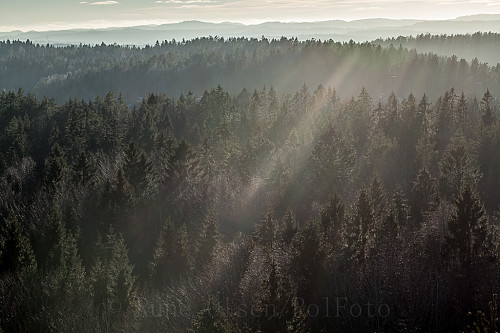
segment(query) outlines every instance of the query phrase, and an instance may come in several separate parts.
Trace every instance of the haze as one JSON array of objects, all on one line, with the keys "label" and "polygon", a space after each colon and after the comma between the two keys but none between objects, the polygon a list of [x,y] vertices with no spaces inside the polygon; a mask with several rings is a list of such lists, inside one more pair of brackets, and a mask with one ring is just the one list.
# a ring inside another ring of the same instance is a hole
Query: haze
[{"label": "haze", "polygon": [[316,21],[337,19],[352,20],[369,18],[414,19],[437,20],[454,18],[466,15],[485,14],[500,14],[500,1],[492,0],[442,0],[438,1],[420,0],[403,2],[395,0],[378,1],[356,0],[352,1],[340,0],[316,0],[312,1],[292,0],[287,1],[265,0],[246,1],[238,0],[187,0],[143,1],[133,0],[87,1],[48,0],[43,2],[36,0],[22,0],[3,3],[0,13],[0,31],[35,30],[39,31],[78,28],[98,28],[179,22],[187,20],[199,20],[209,22],[222,22],[226,21],[252,24],[270,21]]}]

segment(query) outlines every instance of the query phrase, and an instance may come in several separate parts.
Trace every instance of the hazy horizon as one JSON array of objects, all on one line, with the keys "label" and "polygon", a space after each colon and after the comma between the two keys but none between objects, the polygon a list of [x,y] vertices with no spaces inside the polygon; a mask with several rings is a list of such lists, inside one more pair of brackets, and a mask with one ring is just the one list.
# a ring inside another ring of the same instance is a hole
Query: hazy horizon
[{"label": "hazy horizon", "polygon": [[351,21],[367,19],[378,19],[449,20],[464,16],[488,14],[500,14],[500,0],[446,0],[434,1],[424,0],[401,2],[392,0],[378,1],[357,0],[353,1],[335,1],[317,0],[305,2],[297,0],[291,1],[272,1],[258,0],[250,3],[238,0],[174,0],[142,2],[134,0],[104,1],[72,1],[52,0],[41,3],[33,0],[27,0],[4,4],[0,17],[0,32],[21,31],[44,31],[74,29],[94,29],[175,23],[186,21],[200,21],[214,23],[229,22],[250,25],[268,22],[313,22],[335,20]]}]

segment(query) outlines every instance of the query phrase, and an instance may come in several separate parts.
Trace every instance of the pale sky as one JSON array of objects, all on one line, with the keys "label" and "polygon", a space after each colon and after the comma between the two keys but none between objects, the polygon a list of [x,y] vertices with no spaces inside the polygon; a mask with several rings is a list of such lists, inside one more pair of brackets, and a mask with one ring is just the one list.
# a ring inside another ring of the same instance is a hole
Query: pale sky
[{"label": "pale sky", "polygon": [[368,18],[417,19],[449,19],[467,15],[482,14],[500,14],[500,0],[413,0],[409,1],[391,0],[380,1],[360,0],[242,0],[118,0],[89,1],[57,0],[0,0],[0,31],[26,30],[55,30],[71,28],[101,28],[106,27],[170,23],[191,20],[198,20],[210,22],[238,22],[248,24],[254,24],[269,21],[319,21],[336,19],[351,20]]}]

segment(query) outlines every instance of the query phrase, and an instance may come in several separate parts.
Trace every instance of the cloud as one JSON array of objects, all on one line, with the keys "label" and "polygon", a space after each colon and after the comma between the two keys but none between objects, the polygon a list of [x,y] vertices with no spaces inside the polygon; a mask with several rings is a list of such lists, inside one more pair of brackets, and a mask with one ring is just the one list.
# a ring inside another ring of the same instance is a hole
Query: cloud
[{"label": "cloud", "polygon": [[155,1],[156,4],[180,4],[184,5],[189,4],[196,4],[211,3],[215,3],[218,1],[208,0],[166,0],[164,1]]},{"label": "cloud", "polygon": [[93,2],[89,4],[91,5],[110,5],[119,4],[119,2],[117,1],[110,0],[109,1],[105,1]]}]

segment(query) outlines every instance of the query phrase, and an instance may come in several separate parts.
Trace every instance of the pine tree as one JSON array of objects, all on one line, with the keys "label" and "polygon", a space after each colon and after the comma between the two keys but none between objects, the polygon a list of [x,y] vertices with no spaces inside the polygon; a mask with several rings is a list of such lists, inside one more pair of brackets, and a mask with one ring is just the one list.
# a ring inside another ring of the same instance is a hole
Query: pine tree
[{"label": "pine tree", "polygon": [[76,162],[73,166],[73,180],[77,185],[81,184],[85,186],[94,175],[94,170],[91,163],[84,152],[81,152]]},{"label": "pine tree", "polygon": [[466,186],[455,201],[456,212],[451,218],[448,223],[450,236],[447,240],[448,246],[457,255],[466,279],[468,291],[463,295],[471,302],[475,301],[477,292],[475,286],[477,280],[475,277],[479,272],[481,267],[480,263],[482,258],[489,253],[490,249],[487,226],[487,216],[479,199],[470,186]]},{"label": "pine tree", "polygon": [[387,202],[386,195],[379,178],[376,175],[371,179],[370,184],[369,193],[371,205],[373,210],[373,218],[375,224],[379,224],[384,220],[386,213]]},{"label": "pine tree", "polygon": [[162,287],[174,280],[178,280],[189,273],[192,261],[189,246],[186,225],[176,228],[170,220],[167,220],[164,225],[160,233],[154,253],[151,265],[151,275],[153,283],[158,287]]},{"label": "pine tree", "polygon": [[357,258],[362,261],[368,254],[372,232],[374,232],[375,223],[373,206],[368,193],[365,189],[362,189],[359,194],[355,203],[355,212],[353,224],[354,229],[350,236],[352,246],[357,253]]},{"label": "pine tree", "polygon": [[135,294],[135,285],[136,279],[133,273],[133,266],[129,263],[128,252],[127,248],[122,236],[115,233],[112,227],[104,239],[99,238],[96,245],[96,251],[97,255],[90,273],[92,286],[92,293],[94,301],[94,306],[101,311],[101,317],[111,317],[110,310],[119,308],[121,312],[117,315],[124,316],[131,305]]},{"label": "pine tree", "polygon": [[206,308],[199,311],[197,315],[192,324],[191,328],[188,332],[195,333],[228,333],[233,332],[232,326],[222,308],[219,303],[214,297],[210,297]]},{"label": "pine tree", "polygon": [[494,110],[492,104],[492,100],[493,98],[489,90],[490,89],[487,89],[482,98],[480,103],[482,115],[481,117],[484,125],[488,126],[494,123],[495,119]]},{"label": "pine tree", "polygon": [[274,237],[275,227],[275,222],[272,215],[271,211],[268,210],[264,219],[260,221],[256,225],[254,231],[254,238],[256,243],[269,249],[272,245]]},{"label": "pine tree", "polygon": [[410,217],[410,207],[406,198],[402,190],[399,189],[394,192],[392,199],[393,210],[394,217],[396,224],[396,234],[400,230],[407,228],[408,221]]},{"label": "pine tree", "polygon": [[41,246],[36,250],[39,264],[44,271],[52,271],[57,269],[65,264],[66,247],[65,244],[67,237],[65,227],[60,213],[57,209],[53,208],[47,217],[41,239]]},{"label": "pine tree", "polygon": [[148,186],[148,176],[151,172],[152,168],[152,164],[147,160],[145,153],[139,150],[134,142],[130,142],[130,143],[125,153],[126,154],[125,159],[124,174],[127,180],[131,186],[134,200],[141,200],[146,194]]},{"label": "pine tree", "polygon": [[125,177],[122,169],[119,169],[117,175],[115,182],[115,186],[112,195],[112,202],[115,207],[119,207],[123,205],[128,203],[132,198],[132,190],[131,186],[128,181]]},{"label": "pine tree", "polygon": [[46,160],[46,164],[44,178],[45,185],[52,190],[56,188],[62,180],[65,172],[67,163],[64,152],[60,145],[56,141],[52,146],[48,157]]},{"label": "pine tree", "polygon": [[449,146],[447,147],[446,152],[440,164],[440,178],[442,187],[445,194],[451,197],[455,197],[459,195],[465,186],[475,186],[481,178],[480,171],[476,165],[477,163],[475,156],[471,154],[471,153],[464,143],[464,138],[460,135],[453,138]]},{"label": "pine tree", "polygon": [[411,209],[411,217],[413,221],[414,226],[418,226],[423,220],[423,214],[428,211],[432,208],[437,194],[437,190],[436,181],[428,171],[425,167],[424,169],[420,170],[415,181],[414,181],[412,190],[411,191],[411,199],[410,203]]},{"label": "pine tree", "polygon": [[297,233],[292,242],[292,250],[293,256],[291,264],[291,277],[294,282],[297,297],[302,298],[306,304],[310,304],[319,301],[319,297],[324,291],[324,278],[325,268],[324,264],[325,254],[321,242],[319,232],[315,223],[308,223],[301,229]]},{"label": "pine tree", "polygon": [[461,193],[455,203],[457,211],[450,220],[448,224],[451,236],[448,243],[457,248],[460,260],[464,264],[470,264],[474,257],[481,254],[481,249],[486,248],[487,226],[487,217],[483,207],[478,198],[470,186],[466,186]]},{"label": "pine tree", "polygon": [[0,273],[12,273],[24,271],[31,272],[35,271],[37,266],[32,246],[20,223],[14,213],[11,213],[8,218],[3,220],[0,226]]},{"label": "pine tree", "polygon": [[283,243],[286,245],[290,244],[297,231],[297,222],[294,214],[290,207],[288,208],[280,222],[277,229],[277,237],[278,241]]},{"label": "pine tree", "polygon": [[470,134],[469,128],[470,124],[468,124],[469,116],[469,106],[467,100],[463,91],[462,92],[460,98],[457,104],[457,108],[456,117],[457,127],[460,128],[466,137],[466,138],[470,137],[471,132]]},{"label": "pine tree", "polygon": [[339,196],[335,193],[324,206],[321,212],[320,222],[322,231],[326,238],[327,243],[330,244],[331,250],[333,252],[343,247],[342,241],[343,242],[342,235],[345,225],[345,208],[344,204]]},{"label": "pine tree", "polygon": [[196,248],[197,254],[197,267],[201,268],[209,264],[214,256],[214,250],[216,249],[219,239],[219,234],[217,230],[217,223],[213,215],[209,214],[204,220],[201,228],[199,237]]}]

